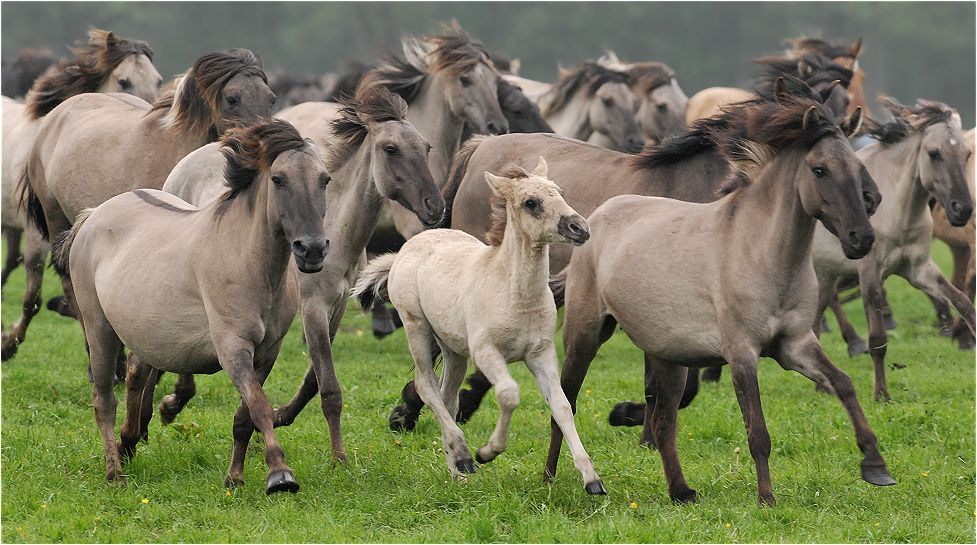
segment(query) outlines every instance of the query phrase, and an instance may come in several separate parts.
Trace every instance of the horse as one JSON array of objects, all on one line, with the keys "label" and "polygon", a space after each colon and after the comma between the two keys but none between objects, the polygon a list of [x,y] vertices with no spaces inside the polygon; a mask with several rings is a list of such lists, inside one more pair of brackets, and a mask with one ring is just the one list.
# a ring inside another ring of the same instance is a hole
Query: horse
[{"label": "horse", "polygon": [[43,75],[51,66],[57,64],[58,60],[49,49],[28,48],[21,49],[12,61],[3,60],[2,81],[0,85],[0,92],[5,96],[16,99],[24,98],[37,79]]},{"label": "horse", "polygon": [[[596,62],[586,62],[570,70],[561,69],[559,78],[537,101],[544,118],[557,134],[585,141],[594,138],[618,151],[636,152],[641,149],[643,142],[635,116],[638,101],[631,87],[632,79],[628,73],[611,69]],[[519,80],[508,79],[518,84]]]},{"label": "horse", "polygon": [[785,53],[799,57],[807,53],[815,53],[826,56],[836,63],[853,72],[850,83],[847,87],[849,99],[849,114],[854,112],[854,108],[861,107],[864,112],[870,112],[864,92],[864,82],[865,74],[861,67],[858,58],[862,50],[863,39],[859,37],[852,44],[834,44],[821,39],[805,37],[803,36],[798,38],[787,41],[785,45],[789,46]]},{"label": "horse", "polygon": [[890,399],[885,377],[884,361],[888,340],[882,317],[883,300],[882,283],[891,273],[900,276],[932,299],[956,308],[970,333],[974,333],[975,315],[974,305],[966,295],[947,281],[931,257],[933,221],[928,204],[933,197],[942,205],[951,226],[964,226],[973,215],[974,203],[966,183],[965,169],[969,152],[963,138],[958,114],[944,103],[921,100],[914,106],[905,106],[888,97],[880,97],[880,104],[895,117],[891,122],[873,127],[868,134],[879,141],[856,152],[878,184],[884,198],[871,222],[877,234],[876,244],[866,257],[854,263],[844,258],[831,234],[818,228],[814,240],[813,253],[820,289],[821,312],[835,292],[838,279],[857,275],[861,288],[869,331],[869,348],[875,371],[875,398],[884,402]]},{"label": "horse", "polygon": [[[589,243],[574,251],[568,267],[556,276],[554,290],[563,291],[565,303],[564,332],[565,355],[561,383],[572,406],[597,350],[619,324],[630,340],[646,354],[646,381],[654,375],[655,403],[645,410],[642,443],[655,445],[661,455],[670,497],[676,503],[697,502],[700,496],[684,479],[676,448],[677,414],[689,367],[729,363],[756,468],[759,502],[774,505],[768,462],[771,448],[762,410],[756,370],[759,356],[772,357],[785,369],[796,371],[835,393],[848,413],[862,457],[861,478],[874,485],[895,485],[848,377],[828,359],[811,328],[818,313],[817,284],[811,253],[815,228],[819,222],[840,240],[845,255],[854,260],[870,251],[875,237],[861,195],[861,166],[847,140],[861,122],[860,110],[837,126],[833,112],[814,98],[775,94],[775,100],[758,99],[730,108],[725,115],[693,123],[690,134],[666,143],[649,155],[648,161],[667,163],[693,153],[709,138],[734,167],[724,186],[727,196],[706,205],[645,196],[621,195],[602,203],[588,219],[594,234]],[[551,424],[551,443],[544,476],[555,478],[562,437],[560,428]]]},{"label": "horse", "polygon": [[[114,93],[105,94],[87,93],[67,99],[43,118],[27,163],[25,186],[28,213],[47,241],[68,229],[81,210],[96,206],[116,195],[138,188],[159,188],[174,165],[189,152],[216,139],[230,124],[269,115],[275,98],[268,86],[258,58],[249,50],[233,50],[227,53],[209,53],[199,58],[188,72],[178,80],[173,91],[165,92],[151,105],[136,96]],[[3,335],[0,356],[5,360],[13,356],[25,337],[27,328],[39,305],[42,269],[29,267],[22,317]],[[30,263],[43,263],[45,249],[27,247],[24,255]],[[63,281],[70,302],[70,282]]]},{"label": "horse", "polygon": [[632,90],[639,101],[636,116],[643,137],[646,142],[657,142],[673,134],[678,134],[686,130],[685,114],[688,103],[688,98],[677,82],[674,70],[666,64],[658,62],[622,63],[613,51],[609,51],[599,62],[609,68],[624,71],[630,75],[632,83]]},{"label": "horse", "polygon": [[[931,202],[933,221],[933,237],[944,241],[950,249],[954,262],[952,284],[958,289],[965,292],[972,301],[975,296],[975,239],[975,219],[973,215],[964,228],[951,226],[946,211],[939,202]],[[977,188],[975,188],[975,128],[963,134],[969,151],[965,173],[969,190],[972,198],[977,196]],[[947,321],[945,332],[957,342],[961,349],[973,349],[975,345],[974,336],[970,334],[962,320],[958,318],[955,322]],[[934,300],[938,317],[949,316],[949,309]]]},{"label": "horse", "polygon": [[269,86],[278,98],[275,103],[279,111],[301,103],[312,101],[322,101],[328,95],[323,85],[323,78],[311,73],[299,73],[277,72],[269,75]]},{"label": "horse", "polygon": [[[122,39],[110,31],[91,29],[87,46],[79,46],[73,50],[74,57],[57,63],[35,82],[33,78],[29,83],[32,89],[25,104],[3,97],[3,162],[0,183],[2,190],[2,228],[7,247],[0,283],[4,285],[8,276],[20,261],[20,241],[25,229],[26,219],[18,201],[16,187],[24,170],[29,152],[40,124],[39,119],[68,98],[86,92],[125,92],[152,102],[156,97],[161,77],[152,63],[153,52],[145,42]],[[32,229],[27,235],[35,239],[31,245],[44,244],[37,231]],[[34,267],[43,266],[43,262],[28,264]]]},{"label": "horse", "polygon": [[[70,276],[90,352],[96,420],[105,446],[106,479],[125,484],[121,461],[133,457],[138,440],[146,435],[152,413],[153,375],[161,371],[211,374],[224,369],[241,395],[241,404],[234,417],[232,459],[224,484],[229,488],[244,485],[244,457],[255,427],[262,433],[269,472],[265,487],[268,494],[299,489],[273,429],[273,410],[261,387],[273,366],[298,306],[298,289],[287,277],[291,260],[303,274],[320,272],[330,244],[322,228],[326,207],[326,188],[330,177],[315,145],[305,140],[286,122],[275,120],[229,130],[221,140],[226,161],[227,193],[206,207],[199,209],[163,191],[140,189],[115,196],[94,209],[86,209],[53,245],[58,273]],[[115,437],[116,401],[113,385],[114,360],[124,341],[130,352],[126,382],[126,415],[117,444]]]},{"label": "horse", "polygon": [[[525,360],[566,439],[588,494],[607,494],[576,431],[569,402],[558,385],[557,353],[552,339],[556,323],[556,308],[548,287],[549,267],[548,246],[556,241],[582,245],[590,236],[587,222],[563,201],[558,185],[547,178],[547,165],[542,158],[531,173],[517,167],[507,169],[500,177],[485,171],[484,178],[494,195],[495,214],[487,245],[466,233],[449,229],[429,230],[409,239],[398,253],[385,255],[371,261],[361,274],[352,292],[367,310],[377,297],[390,300],[401,314],[414,362],[419,393],[435,414],[441,426],[448,470],[455,476],[476,472],[464,435],[455,422],[459,391],[469,356],[494,385],[501,415],[488,442],[478,450],[475,459],[482,465],[490,462],[506,449],[510,419],[519,402],[519,387],[506,369],[509,362]],[[445,357],[440,392],[432,360],[432,336]]]},{"label": "horse", "polygon": [[[310,355],[310,366],[296,398],[276,412],[274,425],[290,425],[305,405],[318,393],[330,433],[333,457],[346,461],[340,425],[342,393],[334,368],[331,344],[346,308],[346,292],[355,280],[367,244],[377,223],[383,205],[388,199],[413,210],[424,223],[433,224],[440,221],[445,205],[428,166],[429,144],[410,122],[406,102],[378,83],[361,86],[354,99],[342,99],[335,119],[307,119],[296,128],[316,143],[323,151],[326,164],[333,180],[326,191],[331,211],[324,221],[323,230],[334,243],[321,273],[299,277],[302,324]],[[163,188],[194,203],[206,203],[220,186],[219,171],[220,159],[216,145],[210,144],[190,155],[174,168]],[[173,394],[163,398],[160,409],[164,423],[172,420],[194,394],[192,375],[180,377]]]},{"label": "horse", "polygon": [[[514,135],[471,139],[457,155],[445,196],[451,216],[451,227],[481,238],[490,226],[491,210],[485,203],[491,197],[479,178],[481,171],[500,171],[510,161],[527,169],[537,155],[549,157],[550,172],[560,180],[568,203],[580,213],[588,215],[609,198],[624,194],[659,196],[699,203],[712,202],[720,196],[717,190],[730,171],[728,161],[715,149],[705,147],[696,154],[666,165],[646,159],[653,148],[647,148],[637,156],[623,154],[554,135]],[[389,421],[392,430],[413,429],[423,404],[409,382],[401,393],[403,403],[393,409]],[[478,407],[490,384],[476,373],[469,378],[472,389],[463,391],[459,420],[466,421]],[[810,94],[811,90],[805,83],[795,78],[777,78],[769,85],[762,79],[758,87],[762,91]],[[871,177],[863,171],[863,197],[867,211],[874,212],[880,198]],[[550,270],[562,270],[570,261],[570,249],[558,246],[550,250]],[[698,389],[698,370],[690,374],[683,406],[691,402]],[[819,92],[821,100],[838,92],[839,88],[830,84]],[[643,413],[643,405],[630,404],[632,412]]]}]

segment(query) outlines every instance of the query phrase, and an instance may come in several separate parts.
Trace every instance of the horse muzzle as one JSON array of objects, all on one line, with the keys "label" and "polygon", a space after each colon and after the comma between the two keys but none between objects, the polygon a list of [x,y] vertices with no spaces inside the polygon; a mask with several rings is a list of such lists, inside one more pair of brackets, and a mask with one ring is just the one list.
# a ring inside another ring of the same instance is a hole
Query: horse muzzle
[{"label": "horse muzzle", "polygon": [[320,271],[323,267],[324,259],[328,253],[330,244],[329,240],[322,237],[309,237],[296,240],[292,244],[291,248],[296,264],[301,272],[306,273],[315,273]]},{"label": "horse muzzle", "polygon": [[967,224],[967,223],[973,214],[973,205],[969,202],[957,200],[951,200],[945,208],[947,214],[947,218],[950,224],[955,227],[961,227]]},{"label": "horse muzzle", "polygon": [[866,232],[860,233],[852,229],[841,242],[844,255],[849,259],[858,259],[863,257],[868,254],[874,244],[875,238],[874,231],[870,230]]},{"label": "horse muzzle", "polygon": [[574,245],[579,246],[586,242],[590,237],[589,224],[585,219],[578,215],[571,216],[562,216],[557,227],[558,233]]}]

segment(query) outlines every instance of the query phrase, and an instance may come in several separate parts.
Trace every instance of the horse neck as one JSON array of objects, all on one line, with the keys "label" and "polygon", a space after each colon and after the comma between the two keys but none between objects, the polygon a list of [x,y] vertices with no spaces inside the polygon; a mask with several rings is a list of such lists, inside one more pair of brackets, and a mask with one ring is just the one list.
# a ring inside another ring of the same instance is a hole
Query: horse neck
[{"label": "horse neck", "polygon": [[326,236],[332,241],[330,251],[326,258],[327,262],[340,263],[347,268],[355,266],[373,233],[378,221],[384,198],[378,191],[372,173],[372,136],[367,136],[345,163],[332,174],[333,180],[328,186],[326,194],[328,209],[324,222]]},{"label": "horse neck", "polygon": [[269,292],[277,292],[285,285],[284,280],[290,257],[289,243],[285,240],[278,219],[271,216],[268,204],[268,189],[262,186],[260,180],[256,180],[253,187],[246,190],[229,203],[219,217],[214,219],[217,231],[224,230],[229,238],[233,238],[233,254],[243,259],[246,265],[238,270],[242,274],[253,274],[261,278]]},{"label": "horse neck", "polygon": [[452,160],[461,145],[464,126],[464,121],[452,112],[447,100],[443,82],[438,78],[427,75],[418,94],[409,105],[407,119],[432,146],[429,158],[429,167],[434,178],[440,188],[446,183]]},{"label": "horse neck", "polygon": [[549,274],[549,245],[533,242],[510,221],[506,226],[501,244],[495,248],[491,260],[491,266],[500,277],[508,278],[507,285],[513,300],[524,302],[532,301],[542,296],[549,296],[548,280]]},{"label": "horse neck", "polygon": [[878,213],[878,217],[873,223],[879,222],[891,228],[902,228],[916,224],[920,217],[930,214],[928,206],[930,194],[922,184],[918,168],[918,162],[922,138],[922,132],[909,135],[902,141],[889,145],[877,143],[862,149],[857,155],[864,163],[875,180],[883,197]]},{"label": "horse neck", "polygon": [[[589,109],[591,98],[586,97],[583,92],[578,92],[559,109],[544,117],[556,134],[586,141],[594,132],[589,119]],[[545,95],[541,103],[551,99]]]},{"label": "horse neck", "polygon": [[725,227],[725,232],[737,234],[726,242],[730,255],[752,256],[750,260],[742,262],[748,267],[757,269],[754,278],[792,278],[800,270],[811,267],[811,247],[817,221],[804,210],[798,190],[796,181],[801,172],[802,157],[799,153],[787,151],[782,153],[763,169],[750,185],[739,189],[724,202],[729,225]]}]

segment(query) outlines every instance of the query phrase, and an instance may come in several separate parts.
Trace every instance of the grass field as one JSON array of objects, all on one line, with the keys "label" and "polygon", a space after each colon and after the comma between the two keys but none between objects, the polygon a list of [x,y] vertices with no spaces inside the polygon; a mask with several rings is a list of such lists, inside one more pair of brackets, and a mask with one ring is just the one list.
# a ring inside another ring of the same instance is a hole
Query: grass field
[{"label": "grass field", "polygon": [[[759,382],[774,450],[770,462],[777,507],[757,507],[754,469],[727,371],[719,385],[705,385],[693,405],[680,413],[679,448],[688,482],[703,495],[700,505],[678,506],[669,503],[658,453],[637,447],[639,429],[610,428],[606,414],[617,400],[640,398],[642,379],[641,355],[619,331],[595,360],[578,404],[577,427],[610,494],[588,498],[565,448],[557,480],[550,486],[540,481],[549,433],[549,414],[524,365],[512,365],[523,402],[514,415],[509,450],[462,483],[449,479],[435,420],[425,411],[414,433],[392,433],[386,419],[412,369],[402,331],[380,342],[371,337],[368,319],[350,310],[333,349],[347,404],[342,419],[350,462],[342,467],[329,459],[327,428],[316,402],[278,436],[302,489],[297,495],[265,496],[263,455],[257,434],[248,455],[245,487],[229,493],[222,485],[231,450],[231,419],[239,398],[225,374],[198,378],[198,394],[172,426],[150,423],[150,437],[127,467],[128,487],[118,489],[105,483],[101,441],[95,425],[80,329],[74,322],[42,309],[16,359],[2,364],[2,542],[765,542],[974,542],[975,532],[975,353],[962,351],[936,335],[929,301],[898,278],[887,283],[898,326],[890,335],[888,378],[893,401],[884,405],[873,401],[870,357],[848,358],[836,328],[823,339],[829,354],[850,374],[898,486],[877,489],[859,479],[859,455],[847,417],[837,399],[816,392],[811,382],[764,359]],[[265,389],[275,405],[287,400],[300,382],[307,360],[296,322]],[[488,439],[497,413],[494,400],[489,400],[464,428],[472,449]],[[5,329],[18,316],[24,276],[20,269],[3,291],[2,316]],[[859,302],[846,305],[858,331],[866,332]],[[938,243],[936,257],[945,271],[949,267],[948,251]],[[155,396],[170,392],[175,377],[166,375]],[[46,297],[61,290],[48,270]]]}]

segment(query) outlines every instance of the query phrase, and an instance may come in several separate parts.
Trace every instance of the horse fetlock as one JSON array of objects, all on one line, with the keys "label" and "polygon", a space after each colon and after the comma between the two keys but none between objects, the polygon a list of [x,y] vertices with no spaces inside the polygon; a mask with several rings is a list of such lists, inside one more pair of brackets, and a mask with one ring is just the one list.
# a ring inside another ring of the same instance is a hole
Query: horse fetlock
[{"label": "horse fetlock", "polygon": [[394,431],[412,431],[416,425],[418,414],[410,410],[406,405],[398,405],[393,410],[388,419],[389,428]]},{"label": "horse fetlock", "polygon": [[758,503],[762,506],[774,507],[776,504],[776,500],[772,492],[768,492],[764,493],[758,493]]},{"label": "horse fetlock", "polygon": [[485,464],[489,463],[495,459],[501,452],[498,452],[489,445],[485,445],[477,450],[475,458],[479,464]]},{"label": "horse fetlock", "polygon": [[224,485],[226,489],[233,489],[241,487],[245,484],[243,473],[239,470],[228,473],[225,478]]}]

